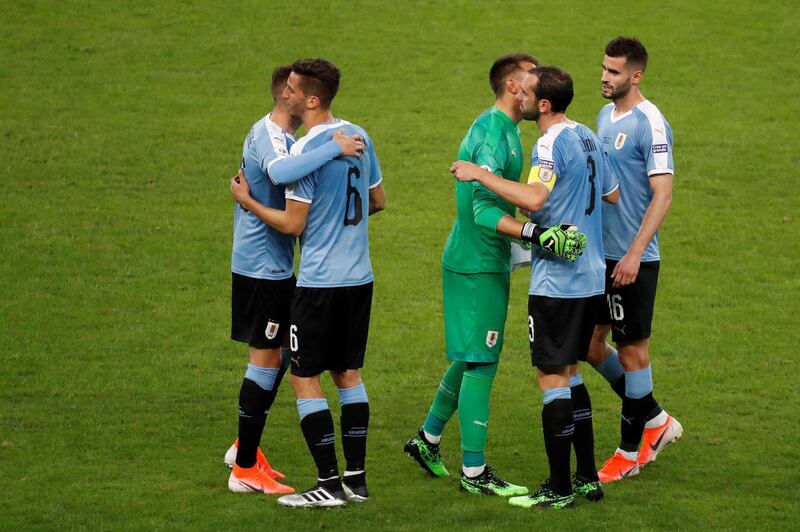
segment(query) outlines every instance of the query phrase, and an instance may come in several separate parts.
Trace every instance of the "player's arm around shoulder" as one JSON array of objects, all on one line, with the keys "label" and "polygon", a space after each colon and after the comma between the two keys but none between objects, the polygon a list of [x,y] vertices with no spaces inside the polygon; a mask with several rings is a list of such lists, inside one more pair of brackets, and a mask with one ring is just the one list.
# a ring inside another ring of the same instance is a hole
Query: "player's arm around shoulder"
[{"label": "player's arm around shoulder", "polygon": [[251,196],[249,186],[244,173],[240,169],[238,175],[231,177],[231,193],[236,201],[244,208],[250,211],[268,225],[283,233],[298,237],[305,228],[311,202],[297,201],[287,198],[285,210],[276,209],[265,206]]},{"label": "player's arm around shoulder", "polygon": [[[480,166],[467,161],[455,161],[451,166],[450,170],[459,182],[477,182],[494,195],[498,196],[518,207],[533,212],[540,211],[549,194],[549,189],[540,190],[536,186],[505,179],[491,170],[489,166]],[[474,202],[479,202],[491,200],[491,196],[479,193],[481,189],[475,189],[479,192],[474,195]]]}]

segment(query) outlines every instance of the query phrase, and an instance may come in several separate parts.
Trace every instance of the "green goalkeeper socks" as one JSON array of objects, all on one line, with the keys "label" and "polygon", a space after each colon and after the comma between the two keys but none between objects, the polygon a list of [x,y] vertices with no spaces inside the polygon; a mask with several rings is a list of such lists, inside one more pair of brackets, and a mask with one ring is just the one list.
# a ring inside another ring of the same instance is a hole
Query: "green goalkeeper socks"
[{"label": "green goalkeeper socks", "polygon": [[427,417],[423,425],[423,430],[430,434],[438,436],[442,434],[445,425],[452,416],[458,406],[459,394],[461,389],[464,372],[467,366],[465,362],[453,361],[443,376]]},{"label": "green goalkeeper socks", "polygon": [[463,462],[465,466],[479,466],[485,463],[483,455],[488,435],[489,408],[489,402],[492,385],[497,369],[497,363],[483,364],[470,363],[464,372],[458,401],[459,419],[462,440]]}]

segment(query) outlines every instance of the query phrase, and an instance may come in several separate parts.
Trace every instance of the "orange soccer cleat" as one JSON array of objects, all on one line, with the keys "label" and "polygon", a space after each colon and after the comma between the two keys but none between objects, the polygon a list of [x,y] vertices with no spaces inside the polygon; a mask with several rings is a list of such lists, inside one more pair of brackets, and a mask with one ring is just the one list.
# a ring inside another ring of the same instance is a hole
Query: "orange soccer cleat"
[{"label": "orange soccer cleat", "polygon": [[606,461],[598,472],[598,476],[601,483],[608,483],[638,475],[640,468],[639,463],[635,460],[630,460],[623,455],[621,450],[618,449],[612,457]]},{"label": "orange soccer cleat", "polygon": [[667,415],[667,420],[660,426],[653,428],[645,428],[643,433],[642,444],[638,456],[638,462],[640,466],[644,466],[655,460],[659,452],[670,443],[678,440],[682,436],[683,428],[681,424],[673,417]]},{"label": "orange soccer cleat", "polygon": [[229,490],[236,493],[292,494],[295,490],[291,487],[279,483],[273,479],[257,465],[250,468],[242,468],[234,464],[228,482]]},{"label": "orange soccer cleat", "polygon": [[[271,467],[265,455],[259,447],[257,451],[257,465],[273,479],[276,480],[281,480],[285,478],[285,475]],[[229,468],[234,467],[236,456],[238,449],[238,437],[225,454],[224,461]]]}]

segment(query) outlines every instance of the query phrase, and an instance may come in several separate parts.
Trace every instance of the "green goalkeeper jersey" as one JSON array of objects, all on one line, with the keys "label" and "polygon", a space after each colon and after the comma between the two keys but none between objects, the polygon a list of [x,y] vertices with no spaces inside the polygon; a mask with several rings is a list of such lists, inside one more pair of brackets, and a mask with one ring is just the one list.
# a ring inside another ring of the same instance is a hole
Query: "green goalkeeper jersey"
[{"label": "green goalkeeper jersey", "polygon": [[[484,273],[500,273],[509,271],[510,241],[495,231],[498,221],[506,214],[514,216],[515,207],[477,182],[460,182],[456,181],[456,197],[457,211],[455,221],[445,246],[443,256],[443,268],[462,274]],[[459,147],[458,159],[471,162],[489,169],[496,174],[508,180],[519,181],[523,164],[520,133],[516,123],[495,106],[484,112],[474,121]]]}]

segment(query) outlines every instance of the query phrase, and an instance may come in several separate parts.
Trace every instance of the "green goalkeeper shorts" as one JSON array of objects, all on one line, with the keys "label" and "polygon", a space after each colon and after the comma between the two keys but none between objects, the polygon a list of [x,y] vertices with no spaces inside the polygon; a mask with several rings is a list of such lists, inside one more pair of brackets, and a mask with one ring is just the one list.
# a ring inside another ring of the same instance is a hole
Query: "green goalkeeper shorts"
[{"label": "green goalkeeper shorts", "polygon": [[461,274],[443,269],[443,295],[446,349],[447,359],[456,361],[489,363],[498,361],[504,339],[504,331],[507,314],[510,283],[508,273],[495,273]]}]

